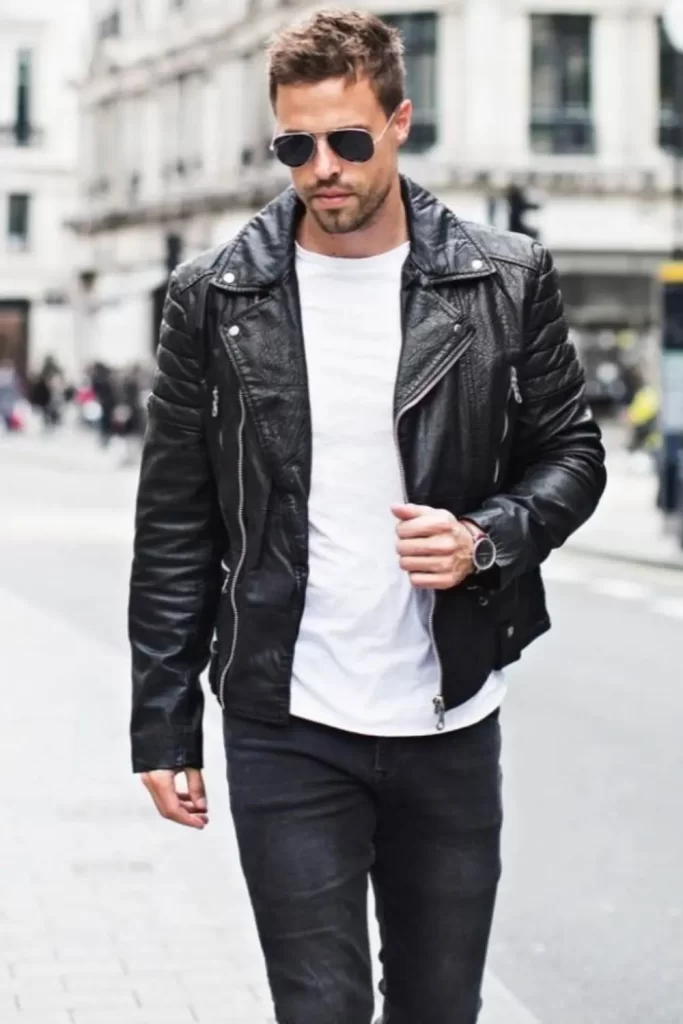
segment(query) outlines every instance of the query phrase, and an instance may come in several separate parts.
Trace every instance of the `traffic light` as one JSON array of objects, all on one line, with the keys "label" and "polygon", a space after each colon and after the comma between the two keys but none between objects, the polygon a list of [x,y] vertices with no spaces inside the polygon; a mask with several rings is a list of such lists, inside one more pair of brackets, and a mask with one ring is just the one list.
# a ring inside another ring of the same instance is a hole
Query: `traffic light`
[{"label": "traffic light", "polygon": [[511,185],[507,191],[508,213],[508,227],[510,231],[527,235],[533,238],[539,238],[539,231],[527,223],[525,217],[528,212],[540,210],[540,204],[531,200],[526,190],[516,185]]}]

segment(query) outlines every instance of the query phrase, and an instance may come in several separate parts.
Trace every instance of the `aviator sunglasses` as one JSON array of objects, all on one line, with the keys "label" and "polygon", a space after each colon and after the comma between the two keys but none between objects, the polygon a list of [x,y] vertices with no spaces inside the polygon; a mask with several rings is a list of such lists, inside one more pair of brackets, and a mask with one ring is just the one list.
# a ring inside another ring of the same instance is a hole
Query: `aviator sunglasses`
[{"label": "aviator sunglasses", "polygon": [[300,168],[314,158],[319,138],[324,138],[332,151],[344,161],[355,163],[365,163],[373,158],[377,146],[385,134],[394,119],[396,110],[389,119],[380,134],[375,137],[367,130],[362,128],[343,128],[317,134],[306,132],[289,132],[275,136],[270,147],[281,163],[290,168]]}]

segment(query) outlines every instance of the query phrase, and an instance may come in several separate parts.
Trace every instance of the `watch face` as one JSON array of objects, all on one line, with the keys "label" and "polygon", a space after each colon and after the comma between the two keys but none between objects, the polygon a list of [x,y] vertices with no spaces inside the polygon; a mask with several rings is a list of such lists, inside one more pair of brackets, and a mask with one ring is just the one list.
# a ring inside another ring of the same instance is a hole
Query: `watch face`
[{"label": "watch face", "polygon": [[473,553],[473,559],[476,570],[480,572],[486,571],[492,568],[495,563],[497,551],[492,539],[485,537],[479,539],[475,545]]}]

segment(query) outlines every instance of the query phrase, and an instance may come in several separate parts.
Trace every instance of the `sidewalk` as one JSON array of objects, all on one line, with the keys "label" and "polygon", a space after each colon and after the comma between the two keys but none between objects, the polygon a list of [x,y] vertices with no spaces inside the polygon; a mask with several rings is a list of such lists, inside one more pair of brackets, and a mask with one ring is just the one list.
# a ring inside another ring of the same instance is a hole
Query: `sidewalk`
[{"label": "sidewalk", "polygon": [[[0,772],[6,781],[0,842],[0,868],[5,884],[0,887],[0,1021],[4,1024],[272,1024],[272,1013],[261,955],[242,878],[230,821],[218,711],[209,701],[206,718],[206,775],[212,821],[205,833],[194,833],[171,825],[156,816],[146,793],[130,772],[128,746],[128,659],[122,650],[98,640],[70,622],[0,587],[2,717],[0,721]],[[502,984],[489,976],[482,1024],[540,1024]]]},{"label": "sidewalk", "polygon": [[604,496],[595,514],[566,544],[567,551],[663,568],[683,569],[683,548],[676,534],[677,524],[667,528],[664,518],[656,506],[657,478],[647,464],[635,462],[621,449],[608,449],[608,485]]}]

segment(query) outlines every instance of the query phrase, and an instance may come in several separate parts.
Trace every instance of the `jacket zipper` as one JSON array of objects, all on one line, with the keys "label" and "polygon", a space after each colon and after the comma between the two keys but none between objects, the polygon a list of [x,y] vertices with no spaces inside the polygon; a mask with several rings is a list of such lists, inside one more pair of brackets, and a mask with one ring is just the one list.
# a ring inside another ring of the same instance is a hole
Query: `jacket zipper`
[{"label": "jacket zipper", "polygon": [[[521,391],[519,387],[518,377],[516,368],[513,365],[510,369],[510,382],[505,407],[505,413],[503,429],[500,443],[501,447],[507,438],[510,424],[508,408],[511,394],[516,404],[522,404],[522,398]],[[497,456],[495,465],[493,483],[497,484],[499,480],[501,466],[500,455]]]},{"label": "jacket zipper", "polygon": [[[431,379],[411,401],[397,412],[394,422],[394,439],[398,460],[404,498],[407,503],[409,499],[407,491],[406,477],[399,442],[399,429],[401,420],[404,415],[422,401],[427,395],[453,367],[468,348],[466,337],[435,377]],[[437,716],[436,731],[443,731],[445,727],[445,700],[443,694],[443,666],[436,641],[434,626],[434,620],[436,601],[436,593],[432,593],[432,604],[429,617],[429,633],[438,664],[440,679],[440,691],[433,699],[434,714]]]},{"label": "jacket zipper", "polygon": [[244,505],[245,501],[244,486],[244,432],[246,417],[246,407],[243,395],[240,391],[239,395],[240,413],[240,421],[238,431],[238,454],[237,477],[238,499],[237,514],[240,538],[240,552],[232,577],[228,574],[223,588],[229,587],[231,605],[233,613],[233,632],[229,656],[220,677],[218,698],[221,708],[225,710],[224,694],[227,675],[235,657],[239,627],[239,616],[236,597],[236,590],[239,577],[246,557],[247,543],[246,528],[244,520]]}]

